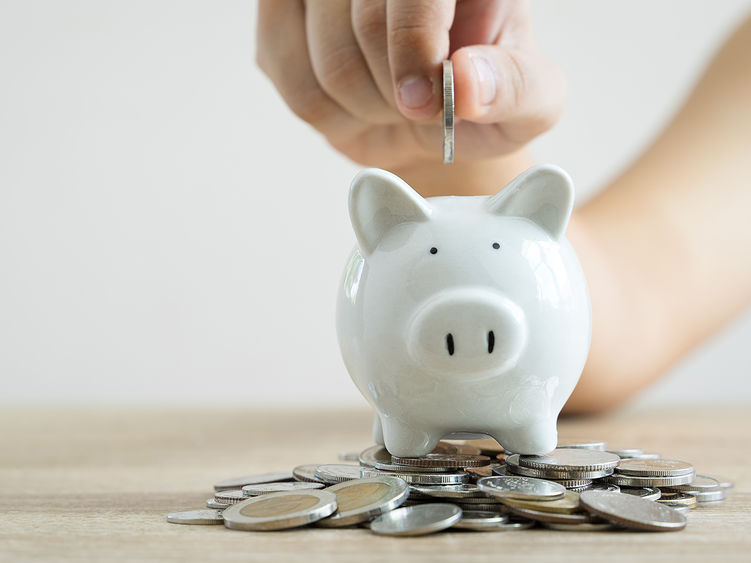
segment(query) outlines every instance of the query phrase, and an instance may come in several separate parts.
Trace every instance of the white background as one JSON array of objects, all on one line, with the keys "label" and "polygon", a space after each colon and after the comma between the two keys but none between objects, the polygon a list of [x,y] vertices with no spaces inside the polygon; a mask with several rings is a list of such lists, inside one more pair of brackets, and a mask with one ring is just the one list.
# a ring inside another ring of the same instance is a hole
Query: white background
[{"label": "white background", "polygon": [[[0,400],[1,404],[158,403],[364,405],[340,361],[334,330],[335,292],[346,255],[354,241],[346,214],[346,189],[357,168],[333,151],[316,133],[292,115],[254,64],[255,3],[222,1],[24,1],[0,2]],[[676,109],[716,47],[750,8],[749,0],[675,0],[618,2],[538,0],[533,5],[537,35],[545,51],[565,68],[570,81],[570,102],[562,123],[533,145],[539,160],[554,162],[571,171],[584,200],[636,156]],[[747,313],[684,361],[634,403],[638,406],[751,400],[751,313]]]}]

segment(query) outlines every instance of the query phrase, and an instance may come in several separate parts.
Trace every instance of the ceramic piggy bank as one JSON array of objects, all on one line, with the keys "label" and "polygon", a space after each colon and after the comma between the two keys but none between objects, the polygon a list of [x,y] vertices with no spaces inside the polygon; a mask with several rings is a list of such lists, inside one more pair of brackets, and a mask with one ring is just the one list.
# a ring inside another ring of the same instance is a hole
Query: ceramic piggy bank
[{"label": "ceramic piggy bank", "polygon": [[343,359],[352,379],[377,412],[374,435],[395,456],[421,456],[433,450],[440,438],[457,432],[491,435],[509,451],[524,454],[542,454],[555,449],[557,442],[557,417],[581,374],[589,350],[591,323],[589,299],[584,276],[575,254],[564,234],[572,209],[574,193],[570,177],[558,167],[547,165],[530,168],[493,196],[423,198],[397,176],[382,170],[368,168],[357,175],[351,186],[348,208],[358,243],[347,264],[338,297],[337,330]]}]

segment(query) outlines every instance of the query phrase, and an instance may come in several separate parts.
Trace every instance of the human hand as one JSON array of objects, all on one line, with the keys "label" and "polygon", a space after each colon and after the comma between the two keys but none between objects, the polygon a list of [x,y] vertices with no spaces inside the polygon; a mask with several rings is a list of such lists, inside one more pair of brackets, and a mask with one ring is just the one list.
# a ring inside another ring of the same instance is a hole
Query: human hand
[{"label": "human hand", "polygon": [[565,82],[561,72],[538,52],[531,33],[527,1],[507,0],[307,0],[259,0],[257,63],[269,77],[294,113],[318,129],[336,149],[359,163],[391,169],[441,161],[441,61],[451,57],[454,69],[457,160],[485,159],[512,153],[557,122],[565,96]]}]

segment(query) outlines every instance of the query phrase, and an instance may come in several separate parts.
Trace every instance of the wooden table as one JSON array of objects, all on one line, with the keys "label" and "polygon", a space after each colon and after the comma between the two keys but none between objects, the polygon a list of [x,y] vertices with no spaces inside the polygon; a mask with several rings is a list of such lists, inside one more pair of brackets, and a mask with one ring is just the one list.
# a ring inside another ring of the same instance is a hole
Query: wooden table
[{"label": "wooden table", "polygon": [[0,414],[0,559],[97,560],[191,560],[358,561],[428,560],[436,562],[522,559],[529,562],[587,558],[591,561],[677,560],[720,561],[751,560],[751,452],[749,440],[750,408],[728,408],[711,410],[687,409],[561,421],[562,437],[607,439],[613,447],[636,447],[692,462],[699,472],[728,478],[737,484],[726,501],[693,509],[686,530],[677,533],[561,532],[542,529],[500,533],[449,532],[416,538],[379,537],[362,528],[336,530],[309,528],[280,532],[238,532],[219,526],[170,525],[164,518],[168,512],[203,507],[215,481],[245,474],[290,469],[298,464],[336,462],[338,452],[358,451],[370,444],[370,414],[364,411],[223,411],[154,409],[150,410],[7,410]]}]

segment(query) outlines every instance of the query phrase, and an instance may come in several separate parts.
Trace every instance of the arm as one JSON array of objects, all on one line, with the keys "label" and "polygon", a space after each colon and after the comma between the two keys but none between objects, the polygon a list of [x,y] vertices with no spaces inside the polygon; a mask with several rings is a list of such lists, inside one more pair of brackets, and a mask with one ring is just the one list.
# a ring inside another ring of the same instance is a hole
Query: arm
[{"label": "arm", "polygon": [[[593,332],[590,356],[579,383],[564,411],[570,413],[596,412],[614,407],[663,374],[671,364],[751,304],[751,120],[751,18],[726,42],[679,113],[652,146],[600,195],[579,209],[572,217],[567,234],[576,249],[588,280],[593,309]],[[488,194],[528,166],[529,157],[522,151],[483,163],[473,170],[453,169],[441,175],[428,168],[396,170],[425,196],[455,192],[462,185],[461,195]]]}]

